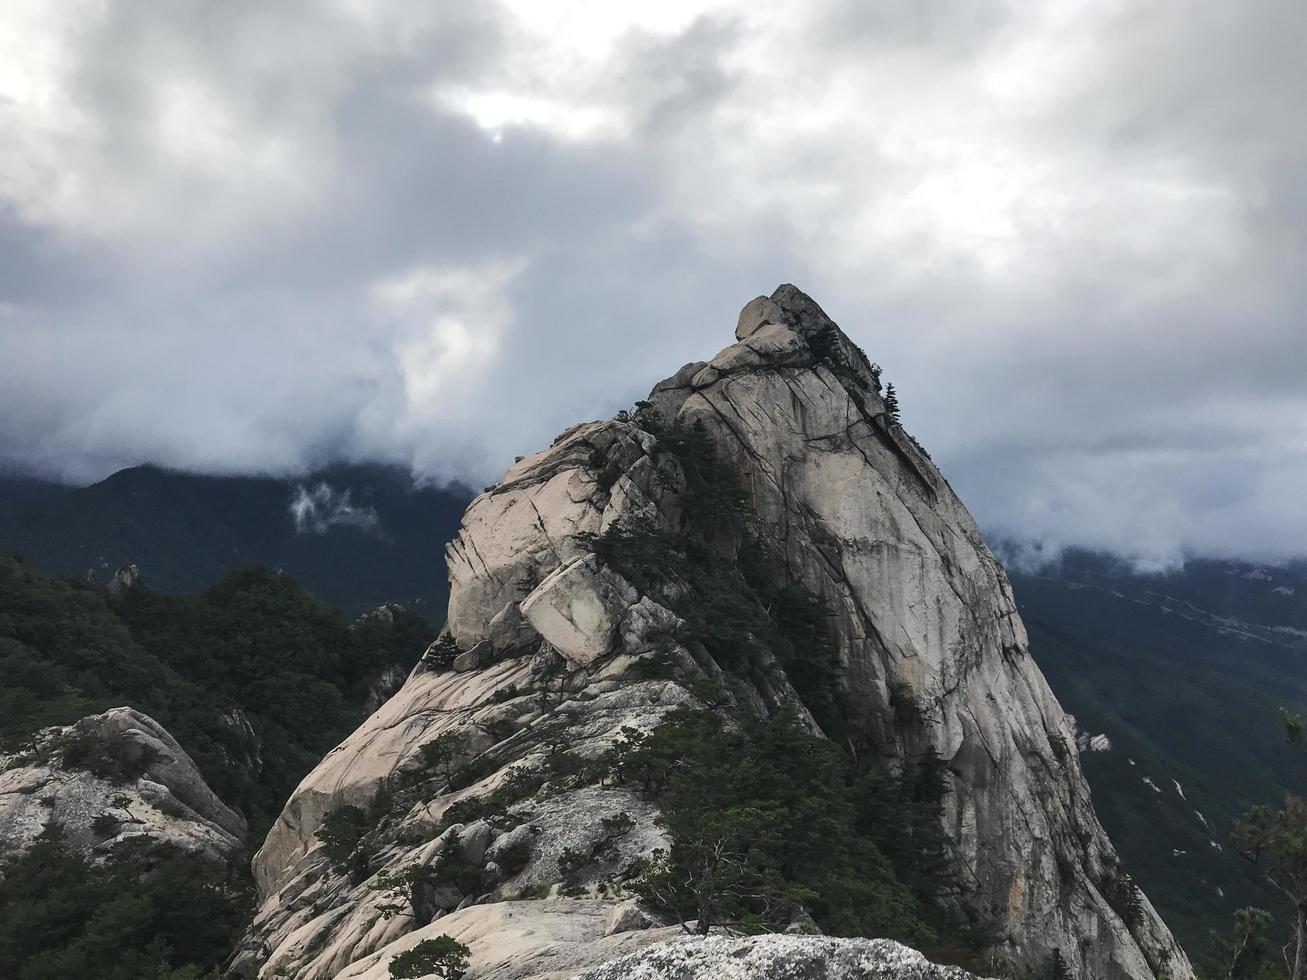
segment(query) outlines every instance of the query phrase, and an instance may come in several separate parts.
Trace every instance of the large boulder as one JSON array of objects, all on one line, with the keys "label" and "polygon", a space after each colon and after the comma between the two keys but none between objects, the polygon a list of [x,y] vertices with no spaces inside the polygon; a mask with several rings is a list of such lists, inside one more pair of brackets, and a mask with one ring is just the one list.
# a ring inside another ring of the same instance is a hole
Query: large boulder
[{"label": "large boulder", "polygon": [[520,604],[522,613],[539,634],[572,663],[583,667],[612,652],[617,632],[625,614],[637,601],[638,593],[615,572],[600,565],[593,555],[575,558],[552,573]]},{"label": "large boulder", "polygon": [[192,760],[169,733],[152,718],[127,706],[83,718],[72,726],[46,729],[36,735],[31,748],[9,759],[0,776],[0,855],[25,851],[48,826],[61,825],[66,846],[92,859],[127,839],[142,838],[176,846],[216,865],[224,862],[243,845],[247,829],[244,819],[214,795]]}]

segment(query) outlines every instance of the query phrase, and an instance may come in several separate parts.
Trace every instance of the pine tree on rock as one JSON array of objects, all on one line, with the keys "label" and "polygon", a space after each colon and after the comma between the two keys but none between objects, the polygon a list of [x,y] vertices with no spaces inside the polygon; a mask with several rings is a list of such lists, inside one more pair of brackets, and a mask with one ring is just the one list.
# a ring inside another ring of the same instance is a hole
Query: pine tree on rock
[{"label": "pine tree on rock", "polygon": [[895,387],[891,381],[886,388],[884,402],[888,416],[893,423],[897,425],[901,425],[900,409]]}]

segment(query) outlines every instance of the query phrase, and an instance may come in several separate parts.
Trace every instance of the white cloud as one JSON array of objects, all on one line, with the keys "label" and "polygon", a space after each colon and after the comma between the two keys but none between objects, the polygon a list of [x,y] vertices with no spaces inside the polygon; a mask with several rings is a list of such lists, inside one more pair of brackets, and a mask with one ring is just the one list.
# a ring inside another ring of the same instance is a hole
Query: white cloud
[{"label": "white cloud", "polygon": [[296,484],[288,509],[295,526],[297,533],[323,535],[338,527],[347,527],[374,534],[383,533],[379,516],[372,506],[359,506],[352,503],[350,489],[337,490],[324,481],[311,486]]}]

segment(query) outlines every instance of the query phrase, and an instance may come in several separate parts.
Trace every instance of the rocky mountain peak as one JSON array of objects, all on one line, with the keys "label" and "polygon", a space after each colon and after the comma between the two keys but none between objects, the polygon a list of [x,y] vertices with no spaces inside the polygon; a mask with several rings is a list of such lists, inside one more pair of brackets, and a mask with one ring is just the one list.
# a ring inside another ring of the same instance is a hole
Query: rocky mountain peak
[{"label": "rocky mountain peak", "polygon": [[[686,364],[628,414],[570,427],[548,448],[520,460],[472,503],[446,553],[451,589],[447,627],[400,690],[303,780],[254,861],[262,906],[240,967],[261,976],[379,976],[390,956],[426,935],[453,934],[472,948],[474,968],[497,977],[567,976],[670,937],[643,917],[618,915],[632,868],[671,845],[657,799],[621,781],[585,779],[615,746],[657,731],[682,707],[728,715],[732,724],[797,717],[799,730],[830,737],[848,760],[904,769],[922,757],[938,758],[948,781],[939,819],[957,875],[957,906],[992,935],[991,953],[1028,972],[1058,960],[1078,976],[1190,977],[1189,961],[1123,869],[1094,814],[1076,754],[1074,729],[1034,664],[1006,575],[940,472],[886,410],[878,369],[807,295],[787,284],[745,305],[732,343],[708,361]],[[439,881],[390,899],[378,881]],[[346,871],[330,842],[352,826]],[[449,879],[450,853],[471,872]],[[787,607],[809,632],[780,622]]]}]

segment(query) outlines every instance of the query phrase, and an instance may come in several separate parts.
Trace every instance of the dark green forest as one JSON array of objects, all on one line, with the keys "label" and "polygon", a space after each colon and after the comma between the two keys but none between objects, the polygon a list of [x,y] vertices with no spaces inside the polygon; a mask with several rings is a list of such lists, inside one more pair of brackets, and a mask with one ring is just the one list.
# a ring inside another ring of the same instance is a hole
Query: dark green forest
[{"label": "dark green forest", "polygon": [[0,879],[0,960],[7,976],[19,980],[65,980],[94,977],[98,980],[197,980],[212,973],[228,956],[251,907],[249,883],[236,869],[215,869],[198,864],[193,857],[168,846],[139,840],[118,845],[102,863],[92,863],[64,848],[59,827],[50,827],[24,855],[7,861]]},{"label": "dark green forest", "polygon": [[[365,618],[352,627],[340,612],[327,606],[287,576],[259,567],[238,569],[211,588],[189,596],[161,595],[140,584],[115,597],[82,581],[50,577],[17,555],[3,554],[0,565],[0,749],[18,749],[37,730],[121,705],[136,707],[164,725],[195,760],[207,781],[224,801],[243,810],[250,824],[250,841],[259,841],[299,780],[362,720],[369,683],[388,667],[410,668],[435,634],[430,624],[416,613],[392,610],[393,619]],[[163,845],[119,845],[104,863],[93,865],[63,847],[58,828],[52,826],[37,847],[7,865],[0,887],[0,959],[22,980],[86,976],[180,980],[205,974],[229,954],[250,905],[248,855],[237,855],[229,869],[207,869]]]},{"label": "dark green forest", "polygon": [[[435,633],[429,622],[415,612],[399,612],[393,622],[365,619],[352,629],[343,616],[287,576],[258,566],[234,571],[212,588],[190,596],[168,596],[139,585],[116,599],[85,583],[48,576],[19,556],[0,555],[0,668],[7,680],[0,692],[0,742],[12,748],[43,726],[69,724],[86,715],[126,703],[152,716],[171,732],[194,759],[218,795],[244,812],[256,837],[262,834],[301,777],[359,724],[369,681],[390,665],[411,667]],[[235,711],[250,727],[232,722]]]}]

